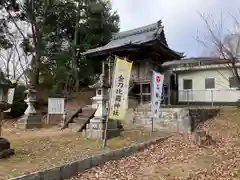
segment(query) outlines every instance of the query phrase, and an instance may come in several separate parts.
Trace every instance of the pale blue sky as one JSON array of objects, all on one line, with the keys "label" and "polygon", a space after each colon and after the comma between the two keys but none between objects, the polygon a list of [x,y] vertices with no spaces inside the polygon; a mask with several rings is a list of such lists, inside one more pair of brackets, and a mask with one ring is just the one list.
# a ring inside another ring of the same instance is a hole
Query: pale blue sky
[{"label": "pale blue sky", "polygon": [[205,55],[206,50],[203,47],[196,39],[198,35],[203,40],[207,35],[206,28],[202,18],[200,17],[199,13],[203,14],[209,18],[209,22],[214,21],[219,23],[222,16],[223,27],[222,29],[226,32],[233,29],[233,21],[231,16],[233,15],[238,18],[240,23],[240,0],[112,0],[113,9],[118,11],[118,13],[120,16],[120,25],[121,31],[127,30],[152,23],[157,21],[161,19],[163,23],[168,43],[170,47],[177,51],[184,52],[188,56],[194,56]]}]

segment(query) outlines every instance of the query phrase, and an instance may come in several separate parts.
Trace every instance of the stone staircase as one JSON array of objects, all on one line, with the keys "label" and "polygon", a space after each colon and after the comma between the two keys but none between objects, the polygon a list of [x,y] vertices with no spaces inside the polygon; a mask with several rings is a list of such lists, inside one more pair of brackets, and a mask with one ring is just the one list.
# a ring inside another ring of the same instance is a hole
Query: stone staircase
[{"label": "stone staircase", "polygon": [[93,117],[95,112],[96,112],[96,109],[93,108],[89,105],[81,109],[81,111],[75,115],[72,119],[68,124],[68,127],[71,131],[76,132],[81,132],[84,128],[85,130],[86,126]]}]

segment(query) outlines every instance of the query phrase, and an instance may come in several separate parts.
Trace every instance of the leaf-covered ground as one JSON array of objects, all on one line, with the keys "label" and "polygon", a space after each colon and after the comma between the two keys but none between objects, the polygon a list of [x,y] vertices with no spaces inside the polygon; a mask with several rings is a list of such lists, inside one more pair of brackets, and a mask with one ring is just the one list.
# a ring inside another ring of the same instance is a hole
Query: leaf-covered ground
[{"label": "leaf-covered ground", "polygon": [[116,149],[121,147],[126,146],[134,142],[144,141],[152,137],[161,136],[165,136],[165,134],[157,132],[153,133],[147,132],[140,129],[128,129],[120,134],[121,136],[108,140],[108,148],[102,148],[102,141],[91,140],[81,137],[81,133],[70,132],[69,130],[61,131],[57,128],[53,128],[38,130],[20,131],[10,126],[6,126],[3,129],[3,136],[10,140],[12,148],[14,148],[17,154],[8,159],[0,159],[0,180],[5,179],[19,175],[25,174],[59,165],[79,159],[84,158],[91,155],[100,153],[105,151],[109,151],[109,149]]},{"label": "leaf-covered ground", "polygon": [[137,153],[129,157],[124,158],[118,161],[107,162],[104,166],[94,168],[85,172],[77,177],[72,178],[72,180],[76,179],[89,180],[156,180],[164,179],[165,180],[181,179],[198,180],[204,179],[209,180],[234,180],[240,179],[240,118],[240,109],[223,109],[218,116],[213,119],[206,122],[203,126],[217,143],[216,145],[202,148],[197,147],[192,143],[191,136],[187,134],[178,134],[156,145],[153,145],[142,152]]}]

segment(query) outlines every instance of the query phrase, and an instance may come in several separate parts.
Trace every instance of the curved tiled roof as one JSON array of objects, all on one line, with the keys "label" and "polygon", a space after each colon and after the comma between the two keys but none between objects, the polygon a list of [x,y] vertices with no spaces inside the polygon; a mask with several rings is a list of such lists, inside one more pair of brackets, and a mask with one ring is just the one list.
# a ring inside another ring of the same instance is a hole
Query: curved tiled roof
[{"label": "curved tiled roof", "polygon": [[[91,49],[81,54],[83,55],[87,55],[94,54],[100,52],[105,52],[105,51],[121,47],[132,44],[133,45],[139,45],[155,40],[159,39],[164,46],[164,47],[168,48],[167,42],[166,41],[161,19],[155,23],[141,27],[126,31],[114,34],[110,42],[104,46],[95,48],[96,49]],[[178,54],[177,52],[174,53]]]},{"label": "curved tiled roof", "polygon": [[139,34],[146,33],[153,31],[155,31],[160,28],[162,28],[161,21],[162,20],[158,21],[159,22],[155,23],[145,26],[130,30],[114,34],[112,39],[110,40],[116,40],[125,38],[130,36],[134,36]]}]

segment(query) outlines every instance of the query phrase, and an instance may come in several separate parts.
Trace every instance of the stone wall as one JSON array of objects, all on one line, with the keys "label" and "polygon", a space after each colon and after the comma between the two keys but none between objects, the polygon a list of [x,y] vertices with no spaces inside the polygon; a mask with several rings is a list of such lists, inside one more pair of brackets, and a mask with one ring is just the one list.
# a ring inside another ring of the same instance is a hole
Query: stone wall
[{"label": "stone wall", "polygon": [[190,118],[188,109],[182,108],[161,108],[159,114],[158,118],[154,119],[152,124],[152,120],[151,115],[152,117],[151,111],[141,111],[136,110],[134,113],[133,117],[134,119],[133,123],[139,126],[143,126],[150,129],[153,125],[153,129],[174,132],[190,132],[191,130],[191,118]]},{"label": "stone wall", "polygon": [[189,133],[196,128],[196,127],[199,123],[209,119],[214,116],[218,113],[218,109],[200,109],[178,108],[161,108],[157,119],[153,119],[153,124],[152,121],[152,115],[150,109],[136,108],[138,109],[129,109],[128,114],[127,112],[126,120],[125,122],[129,125],[143,126],[144,127],[150,129],[153,127],[154,130],[158,130],[174,132],[187,132]]}]

